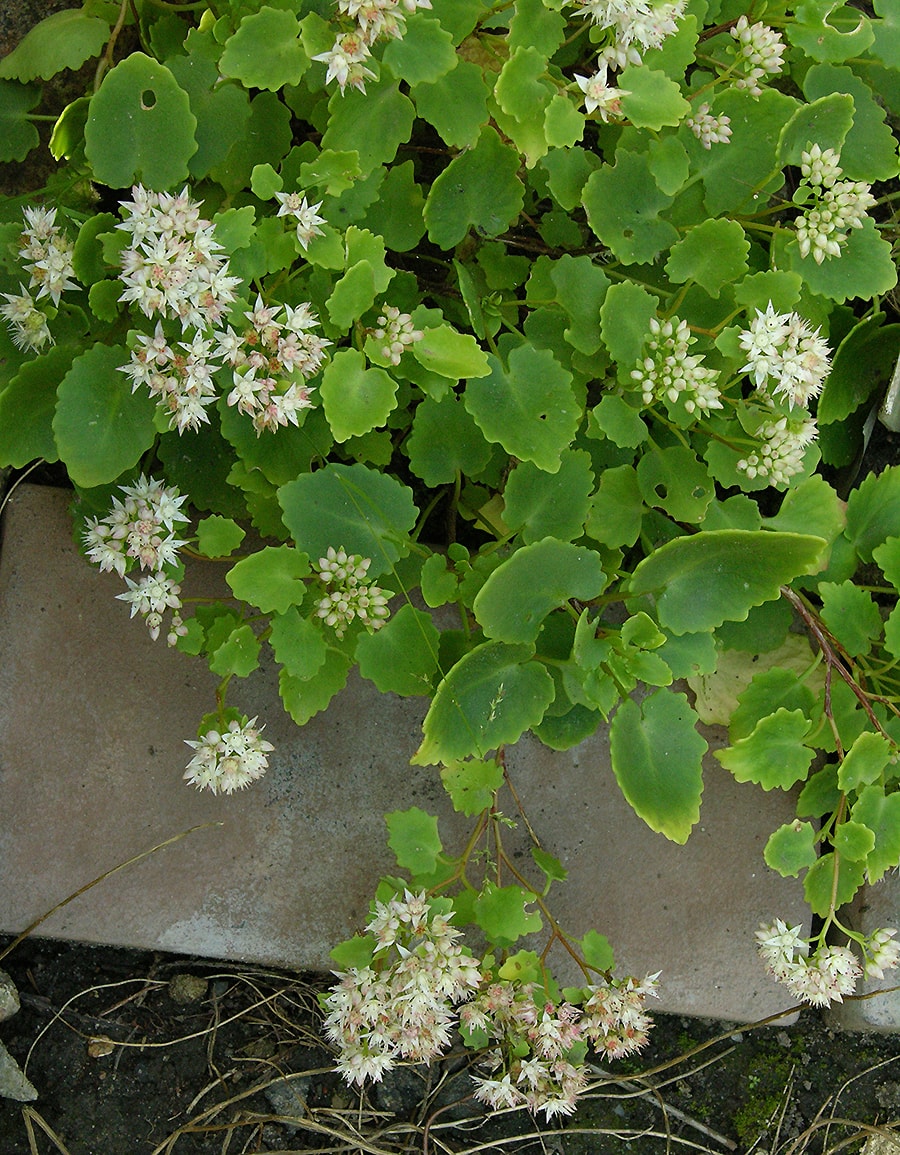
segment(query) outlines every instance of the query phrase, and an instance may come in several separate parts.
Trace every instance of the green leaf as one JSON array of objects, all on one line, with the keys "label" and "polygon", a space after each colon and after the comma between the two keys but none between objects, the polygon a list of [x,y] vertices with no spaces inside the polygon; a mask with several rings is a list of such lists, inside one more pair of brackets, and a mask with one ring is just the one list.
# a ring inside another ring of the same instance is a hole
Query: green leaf
[{"label": "green leaf", "polygon": [[819,266],[811,255],[801,257],[795,240],[786,246],[791,268],[802,276],[809,290],[839,303],[856,298],[868,300],[879,296],[891,290],[897,282],[897,271],[893,262],[891,246],[887,239],[881,236],[873,219],[865,216],[861,227],[850,231],[849,238],[839,258],[826,259]]},{"label": "green leaf", "polygon": [[851,820],[842,822],[836,829],[832,837],[832,843],[837,854],[846,859],[856,862],[866,859],[875,847],[875,834],[867,827]]},{"label": "green leaf", "polygon": [[570,323],[564,330],[565,340],[580,352],[589,355],[596,353],[601,345],[600,328],[601,310],[610,282],[604,272],[587,256],[573,257],[566,254],[552,264],[551,277],[557,291],[557,299],[569,316]]},{"label": "green leaf", "polygon": [[715,756],[734,776],[738,782],[753,781],[767,791],[777,787],[786,790],[806,776],[815,751],[801,742],[811,729],[811,723],[801,710],[788,710],[780,706],[774,713],[760,720],[751,734],[727,748],[715,751]]},{"label": "green leaf", "polygon": [[879,474],[868,473],[856,488],[852,490],[847,500],[846,515],[847,519],[846,534],[863,562],[872,561],[874,550],[895,534],[900,521],[900,467],[889,467]]},{"label": "green leaf", "polygon": [[590,507],[590,496],[594,486],[594,477],[589,454],[582,450],[563,450],[560,467],[556,474],[549,475],[529,461],[520,462],[510,474],[504,490],[504,523],[512,529],[520,530],[523,540],[530,544],[549,536],[566,542],[582,536]]},{"label": "green leaf", "polygon": [[559,364],[550,351],[525,345],[511,350],[506,370],[498,358],[489,355],[490,375],[481,380],[468,380],[464,397],[466,407],[489,441],[498,442],[509,453],[521,459],[533,462],[551,474],[559,470],[562,453],[571,443],[581,417],[580,408],[571,387],[572,375]]},{"label": "green leaf", "polygon": [[672,280],[677,283],[696,282],[713,298],[717,298],[723,286],[732,284],[743,276],[748,267],[747,261],[750,245],[742,227],[736,220],[715,219],[706,221],[689,230],[683,239],[673,246],[665,267]]},{"label": "green leaf", "polygon": [[592,500],[591,508],[586,525],[586,532],[594,540],[609,547],[632,546],[639,536],[645,510],[635,469],[630,465],[604,469],[602,473],[599,487]]},{"label": "green leaf", "polygon": [[297,85],[309,66],[310,61],[299,38],[300,28],[296,17],[292,12],[263,6],[256,12],[243,18],[238,29],[226,42],[219,64],[221,75],[239,80],[245,87],[278,91],[288,85]]},{"label": "green leaf", "polygon": [[426,231],[423,217],[424,199],[421,189],[414,179],[414,167],[411,160],[400,164],[393,164],[385,178],[378,198],[366,213],[365,222],[374,232],[383,238],[386,246],[394,252],[405,252],[414,249]]},{"label": "green leaf", "polygon": [[362,174],[369,174],[377,165],[391,163],[399,146],[409,140],[415,115],[414,106],[407,97],[400,93],[398,82],[385,77],[381,81],[368,83],[365,94],[351,87],[345,94],[337,90],[329,101],[329,114],[328,126],[322,138],[321,147],[339,152],[357,150]]},{"label": "green leaf", "polygon": [[431,371],[455,381],[466,378],[487,376],[490,371],[487,357],[472,335],[459,333],[450,326],[443,324],[436,327],[425,329],[423,338],[412,346],[412,352],[418,362]]},{"label": "green leaf", "polygon": [[362,435],[385,424],[390,413],[396,406],[397,381],[381,368],[368,367],[365,356],[356,349],[342,349],[335,354],[323,373],[320,389],[324,410],[335,439],[339,443],[347,441],[349,437]]},{"label": "green leaf", "polygon": [[389,41],[382,58],[384,63],[397,79],[404,81],[413,88],[421,83],[433,83],[454,70],[457,65],[457,56],[450,32],[444,29],[439,21],[416,11],[407,17],[405,30],[402,36]]},{"label": "green leaf", "polygon": [[764,852],[764,860],[769,867],[775,870],[783,877],[797,877],[800,871],[813,866],[817,859],[816,848],[816,832],[812,824],[795,821],[783,825],[769,837]]},{"label": "green leaf", "polygon": [[321,631],[307,619],[301,616],[298,608],[290,606],[285,613],[272,615],[270,642],[277,660],[293,678],[307,680],[314,677],[325,663],[328,650]]},{"label": "green leaf", "polygon": [[[757,672],[745,690],[737,696],[737,706],[731,715],[729,726],[729,741],[735,743],[753,733],[758,723],[781,707],[802,712],[807,718],[811,718],[816,701],[816,695],[803,679],[805,672],[776,666]],[[813,660],[813,654],[808,651],[809,665]]]},{"label": "green leaf", "polygon": [[627,801],[650,828],[677,843],[684,844],[699,816],[702,791],[702,759],[708,745],[695,728],[697,717],[683,694],[662,689],[639,702],[627,698],[615,713],[610,728],[610,748],[613,771]]},{"label": "green leaf", "polygon": [[134,52],[109,71],[91,101],[85,129],[85,152],[96,180],[113,188],[121,188],[140,182],[153,189],[164,190],[188,178],[188,161],[198,149],[194,134],[197,122],[191,110],[187,94],[181,89],[168,69],[141,52]]},{"label": "green leaf", "polygon": [[431,84],[418,84],[413,94],[419,116],[431,124],[448,146],[458,148],[472,147],[477,141],[481,130],[488,120],[487,102],[488,90],[483,80],[481,67],[460,57],[456,68]]},{"label": "green leaf", "polygon": [[446,558],[441,554],[436,553],[429,556],[424,563],[420,576],[420,587],[423,599],[429,607],[436,608],[456,599],[458,592],[458,578],[454,570],[448,570]]},{"label": "green leaf", "polygon": [[582,200],[591,228],[597,237],[625,264],[645,263],[651,261],[662,250],[678,240],[678,233],[674,226],[660,215],[672,204],[672,198],[661,191],[654,180],[647,156],[623,152],[618,157],[614,167],[605,166],[591,174],[584,187]]},{"label": "green leaf", "polygon": [[822,618],[831,633],[851,657],[858,657],[869,652],[873,641],[881,634],[883,623],[879,609],[868,592],[858,587],[851,580],[841,583],[819,582],[818,591],[823,601]]},{"label": "green leaf", "polygon": [[431,488],[456,481],[458,475],[477,476],[488,464],[492,455],[492,450],[458,396],[450,393],[439,402],[427,397],[417,406],[413,419],[412,431],[405,445],[412,471]]},{"label": "green leaf", "polygon": [[434,872],[443,849],[438,831],[437,818],[416,807],[412,807],[405,811],[395,811],[384,815],[389,832],[388,844],[395,854],[398,865],[414,874],[429,874]]},{"label": "green leaf", "polygon": [[355,655],[362,676],[373,682],[382,693],[392,692],[402,696],[425,695],[430,694],[434,675],[438,667],[438,648],[440,633],[433,625],[430,615],[408,604],[401,607],[380,630],[371,634],[362,634],[357,645]]},{"label": "green leaf", "polygon": [[871,785],[879,780],[893,753],[892,745],[883,737],[872,731],[863,731],[855,740],[843,759],[838,770],[838,785],[841,791],[847,793],[864,785]]},{"label": "green leaf", "polygon": [[842,793],[837,784],[837,769],[833,766],[828,766],[810,776],[800,793],[797,802],[797,812],[800,817],[812,817],[819,818],[834,811],[839,805]]},{"label": "green leaf", "polygon": [[541,0],[517,0],[509,29],[508,42],[510,50],[514,52],[517,48],[531,46],[541,51],[545,57],[551,56],[564,40],[566,21],[560,12],[548,6]]},{"label": "green leaf", "polygon": [[57,402],[57,388],[72,366],[74,350],[70,347],[53,347],[46,353],[24,363],[14,378],[0,393],[0,465],[23,468],[39,457],[51,463],[59,459],[53,429],[53,420]]},{"label": "green leaf", "polygon": [[517,886],[498,887],[487,879],[474,905],[475,914],[478,926],[482,929],[490,942],[501,947],[509,947],[524,935],[539,932],[542,926],[541,915],[536,912],[529,912],[525,909],[536,901],[536,895]]},{"label": "green leaf", "polygon": [[67,69],[77,69],[88,60],[100,53],[110,36],[110,26],[107,21],[86,13],[80,8],[52,13],[29,30],[14,49],[0,61],[0,78],[11,79],[26,82],[39,78],[46,80]]},{"label": "green leaf", "polygon": [[545,876],[547,880],[546,893],[553,881],[565,881],[568,876],[568,872],[557,858],[541,848],[533,846],[530,852],[535,863]]},{"label": "green leaf", "polygon": [[590,173],[600,166],[601,162],[596,155],[581,148],[554,148],[540,160],[540,167],[547,172],[549,188],[555,200],[564,211],[569,212],[581,203],[582,190]]},{"label": "green leaf", "polygon": [[780,531],[813,534],[831,544],[843,529],[845,521],[844,506],[831,486],[820,475],[813,475],[804,479],[787,491],[777,514],[764,520],[765,528]]},{"label": "green leaf", "polygon": [[579,142],[583,137],[585,125],[585,117],[567,96],[559,93],[552,97],[544,112],[543,132],[548,145],[554,148],[566,148]]},{"label": "green leaf", "polygon": [[691,106],[682,95],[678,84],[663,73],[643,64],[638,66],[628,65],[618,79],[618,87],[626,93],[621,100],[622,112],[635,128],[642,128],[657,131],[666,126],[676,126],[688,115]]},{"label": "green leaf", "polygon": [[217,515],[213,515],[199,521],[197,525],[197,550],[204,556],[210,558],[223,558],[233,553],[245,538],[245,532],[234,520]]},{"label": "green leaf", "polygon": [[626,399],[617,394],[606,394],[590,413],[591,424],[616,445],[623,448],[635,448],[647,439],[649,431],[638,409],[634,408]]},{"label": "green leaf", "polygon": [[[248,187],[253,166],[262,163],[269,163],[276,167],[291,148],[292,135],[290,111],[274,93],[262,90],[251,100],[248,118],[242,106],[230,111],[230,117],[237,113],[236,123],[241,126],[237,137],[222,160],[208,156],[205,161],[209,166],[210,176],[233,194]],[[236,125],[231,121],[225,130],[220,130],[223,145],[226,131],[231,136]],[[272,218],[272,226],[281,223]],[[200,167],[200,155],[198,150],[197,162]],[[222,91],[227,91],[229,86],[223,86]]]},{"label": "green leaf", "polygon": [[128,350],[122,346],[96,344],[75,359],[59,386],[57,407],[53,429],[60,457],[66,464],[69,476],[76,485],[88,488],[113,482],[126,470],[134,466],[156,438],[154,419],[156,403],[145,389],[133,394],[119,367],[128,361]]},{"label": "green leaf", "polygon": [[470,817],[480,814],[493,805],[494,796],[503,784],[503,769],[493,760],[487,761],[453,761],[441,768],[441,779],[455,810]]},{"label": "green leaf", "polygon": [[854,107],[853,121],[840,152],[840,164],[847,179],[870,181],[890,179],[898,174],[897,144],[890,127],[885,121],[885,110],[875,99],[872,89],[848,67],[828,64],[818,64],[810,68],[803,80],[803,91],[808,100],[817,100],[831,93],[845,93],[852,96]]},{"label": "green leaf", "polygon": [[304,580],[311,572],[308,554],[288,546],[263,548],[236,563],[224,577],[236,597],[256,606],[265,613],[274,612],[284,614],[292,606],[301,604],[305,596],[306,586]]},{"label": "green leaf", "polygon": [[[167,58],[166,64],[180,87],[188,94],[191,111],[198,121],[194,133],[198,148],[188,163],[190,174],[195,180],[204,177],[215,167],[224,161],[232,147],[245,135],[251,115],[251,106],[246,92],[237,85],[221,83],[218,67],[214,61],[202,59],[196,52],[188,56],[173,55]],[[231,213],[249,212],[252,220],[252,208],[226,210]]]},{"label": "green leaf", "polygon": [[737,303],[749,310],[765,311],[770,300],[777,311],[791,311],[800,298],[802,279],[797,273],[780,270],[769,270],[748,274],[735,287],[735,298]]},{"label": "green leaf", "polygon": [[594,930],[589,930],[580,941],[581,952],[585,962],[590,966],[600,971],[611,971],[615,966],[613,950],[607,938]]},{"label": "green leaf", "polygon": [[876,312],[852,327],[839,344],[823,391],[817,406],[818,421],[823,424],[844,420],[866,402],[879,385],[889,378],[895,362],[896,350],[889,334],[900,335],[900,326],[895,325],[883,327],[884,313]]},{"label": "green leaf", "polygon": [[429,239],[442,249],[452,249],[473,228],[483,236],[494,237],[505,231],[519,215],[524,201],[524,188],[518,176],[519,154],[504,143],[492,128],[483,128],[475,145],[453,159],[434,181],[426,201],[424,213]]},{"label": "green leaf", "polygon": [[667,136],[650,140],[647,152],[651,171],[657,184],[664,193],[673,196],[681,190],[688,178],[690,167],[690,163],[686,150],[676,136]]},{"label": "green leaf", "polygon": [[209,659],[210,669],[221,677],[231,676],[246,677],[259,667],[259,659],[260,643],[249,625],[242,625],[233,631],[226,640],[211,653]]},{"label": "green leaf", "polygon": [[415,524],[417,513],[410,490],[391,476],[372,470],[361,464],[349,466],[331,463],[316,472],[299,477],[278,489],[278,498],[284,512],[284,521],[297,545],[315,559],[324,556],[329,546],[371,558],[369,577],[373,579],[390,570],[394,563],[409,552],[408,534]]},{"label": "green leaf", "polygon": [[635,569],[630,591],[634,595],[655,594],[660,625],[676,634],[712,629],[729,620],[744,621],[751,607],[779,597],[780,587],[802,574],[812,571],[818,563],[824,544],[821,538],[804,535],[758,531],[724,530],[704,531],[668,542],[643,559]]},{"label": "green leaf", "polygon": [[864,880],[865,864],[844,859],[838,859],[837,888],[834,887],[835,857],[831,852],[820,857],[809,870],[804,880],[804,896],[813,913],[821,917],[826,917],[831,910],[832,898],[836,909],[851,901]]},{"label": "green leaf", "polygon": [[900,793],[885,795],[883,787],[876,785],[869,785],[861,792],[851,811],[852,820],[865,826],[875,834],[875,846],[868,856],[866,864],[866,874],[870,883],[878,882],[887,870],[900,865]]},{"label": "green leaf", "polygon": [[39,86],[28,86],[0,79],[0,162],[22,161],[40,141],[36,127],[28,118],[29,111],[39,102],[41,95]]},{"label": "green leaf", "polygon": [[795,20],[788,22],[785,29],[786,35],[790,43],[802,49],[808,56],[817,61],[838,62],[859,56],[872,44],[874,36],[870,22],[862,13],[839,0],[807,0],[795,6]]},{"label": "green leaf", "polygon": [[528,121],[547,106],[553,91],[542,78],[547,68],[547,57],[534,46],[521,46],[514,49],[504,63],[495,83],[494,95],[501,109],[509,116],[521,121]]},{"label": "green leaf", "polygon": [[356,935],[351,938],[339,944],[329,952],[329,956],[335,963],[340,970],[345,971],[354,968],[362,968],[370,965],[374,957],[376,941],[373,935],[362,936]]},{"label": "green leaf", "polygon": [[544,620],[550,612],[573,598],[588,602],[601,593],[607,580],[599,557],[594,551],[549,538],[523,547],[492,572],[474,600],[473,610],[487,637],[512,644],[536,642]]},{"label": "green leaf", "polygon": [[603,340],[613,361],[623,371],[629,371],[642,353],[649,331],[649,321],[657,315],[658,301],[642,287],[632,282],[626,281],[610,286],[600,310],[601,329]]},{"label": "green leaf", "polygon": [[440,684],[423,723],[424,739],[412,760],[414,765],[432,765],[472,756],[483,757],[486,752],[517,740],[525,731],[539,722],[555,694],[553,680],[541,664],[530,660],[534,648],[522,645],[511,646],[500,642],[488,642],[476,647],[460,659]]},{"label": "green leaf", "polygon": [[801,154],[816,142],[823,148],[830,148],[840,153],[845,138],[853,122],[854,110],[854,99],[843,92],[832,91],[828,94],[808,104],[801,105],[782,128],[778,140],[777,159],[780,166],[792,165],[799,166],[801,162]]},{"label": "green leaf", "polygon": [[697,524],[703,520],[707,509],[714,496],[715,486],[705,466],[698,460],[693,451],[682,445],[674,445],[643,456],[638,463],[637,476],[641,493],[647,506],[663,508],[674,520]]},{"label": "green leaf", "polygon": [[279,672],[279,690],[285,709],[297,725],[302,726],[314,715],[326,709],[332,699],[345,686],[350,665],[350,659],[340,651],[329,647],[326,652],[325,660],[315,674],[308,678],[295,677],[285,668]]}]

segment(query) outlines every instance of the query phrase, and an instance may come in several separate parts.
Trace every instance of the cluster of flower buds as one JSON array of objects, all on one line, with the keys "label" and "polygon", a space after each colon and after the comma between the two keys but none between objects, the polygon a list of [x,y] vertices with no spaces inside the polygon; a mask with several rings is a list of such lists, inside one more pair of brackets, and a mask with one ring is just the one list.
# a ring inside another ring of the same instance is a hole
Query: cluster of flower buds
[{"label": "cluster of flower buds", "polygon": [[736,42],[736,68],[739,73],[735,81],[735,88],[744,89],[757,98],[762,92],[760,81],[780,73],[783,67],[783,57],[786,47],[779,34],[761,22],[750,24],[746,15],[741,15],[730,31]]},{"label": "cluster of flower buds", "polygon": [[268,767],[268,754],[274,750],[273,745],[260,737],[262,727],[256,727],[257,718],[249,719],[243,717],[240,721],[233,718],[223,730],[211,728],[203,733],[198,740],[185,740],[196,752],[185,769],[184,780],[200,789],[207,788],[213,793],[231,794],[263,776]]},{"label": "cluster of flower buds", "polygon": [[371,58],[371,48],[379,39],[402,38],[405,32],[407,15],[419,9],[432,9],[431,0],[338,0],[338,11],[341,16],[356,21],[353,29],[338,36],[332,48],[327,52],[316,55],[312,58],[327,64],[326,84],[336,79],[343,94],[348,85],[364,93],[366,80],[375,79],[377,75],[364,63]]},{"label": "cluster of flower buds", "polygon": [[717,382],[718,372],[702,365],[703,357],[688,353],[694,339],[685,320],[673,317],[664,321],[654,318],[650,319],[650,333],[646,340],[643,354],[630,376],[641,389],[644,405],[650,405],[657,401],[665,403],[671,415],[676,418],[680,410],[690,418],[699,411],[703,413],[722,408]]},{"label": "cluster of flower buds", "polygon": [[412,344],[424,339],[424,332],[415,328],[410,313],[401,313],[398,307],[387,305],[377,319],[378,328],[372,331],[373,338],[384,344],[380,350],[384,358],[394,365],[399,364],[404,351]]},{"label": "cluster of flower buds", "polygon": [[[46,296],[58,307],[62,292],[79,287],[74,280],[73,257],[73,243],[56,222],[56,208],[41,207],[24,208],[25,226],[19,238],[19,255],[30,278],[28,288],[20,284],[20,294],[3,294],[7,304],[0,306],[0,313],[8,323],[14,343],[20,348],[39,350],[45,345],[53,343],[46,313],[35,303]],[[33,297],[31,290],[37,290]]]},{"label": "cluster of flower buds", "polygon": [[804,181],[797,193],[804,194],[812,201],[798,219],[796,233],[801,257],[811,256],[820,265],[824,260],[841,255],[842,247],[847,243],[850,230],[862,228],[867,210],[876,204],[869,185],[860,181],[839,180],[842,174],[838,153],[831,149],[822,149],[815,143],[810,149],[801,153],[801,171]]},{"label": "cluster of flower buds", "polygon": [[790,927],[779,918],[770,925],[761,925],[756,936],[759,951],[768,972],[787,986],[794,996],[812,1005],[827,1006],[854,992],[857,980],[862,976],[883,978],[884,970],[894,968],[900,963],[900,944],[893,941],[897,933],[894,929],[878,930],[860,942],[864,960],[862,964],[850,947],[832,946],[820,941],[814,952],[810,953],[810,942],[802,937],[800,926]]},{"label": "cluster of flower buds", "polygon": [[664,40],[676,32],[686,6],[686,0],[573,0],[578,15],[588,19],[606,34],[598,55],[600,63],[621,70],[630,64],[640,65],[643,52],[660,47]]},{"label": "cluster of flower buds", "polygon": [[340,639],[352,621],[357,618],[369,632],[374,632],[384,625],[389,615],[387,601],[390,592],[365,583],[371,560],[360,555],[348,555],[344,549],[329,547],[325,557],[319,559],[318,577],[325,585],[333,587],[317,604],[316,615],[333,628]]},{"label": "cluster of flower buds", "polygon": [[[131,605],[131,616],[140,613],[144,618],[151,636],[155,640],[159,635],[165,611],[173,610],[167,638],[169,646],[187,631],[181,617],[180,586],[170,574],[178,566],[178,551],[187,542],[176,537],[176,524],[190,520],[180,509],[186,498],[175,488],[168,488],[159,481],[142,475],[134,485],[120,487],[124,499],[114,497],[112,507],[104,518],[88,518],[83,536],[88,558],[103,571],[114,571],[125,579],[129,591],[116,596]],[[135,565],[146,572],[136,582],[125,576]]]},{"label": "cluster of flower buds", "polygon": [[705,149],[710,150],[713,143],[729,143],[732,133],[729,117],[725,114],[713,115],[710,110],[711,104],[704,102],[684,121]]}]

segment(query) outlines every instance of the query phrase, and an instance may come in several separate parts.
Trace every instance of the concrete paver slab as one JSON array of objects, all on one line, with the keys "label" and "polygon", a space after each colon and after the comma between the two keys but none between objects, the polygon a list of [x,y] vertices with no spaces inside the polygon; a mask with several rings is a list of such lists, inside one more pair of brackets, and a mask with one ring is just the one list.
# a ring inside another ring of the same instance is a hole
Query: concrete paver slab
[{"label": "concrete paver slab", "polygon": [[[234,686],[233,703],[266,723],[265,736],[276,746],[267,775],[246,791],[227,798],[196,791],[180,781],[199,718],[212,708],[216,679],[201,664],[154,642],[114,596],[122,585],[85,565],[73,544],[64,491],[22,486],[8,505],[0,571],[0,929],[15,933],[81,886],[140,852],[193,826],[202,828],[98,884],[45,922],[40,933],[62,938],[174,951],[300,968],[328,969],[330,947],[362,925],[378,874],[393,870],[382,813],[415,805],[439,814],[445,846],[457,845],[465,828],[448,804],[435,770],[408,766],[419,740],[424,701],[384,695],[358,678],[302,730],[281,710],[273,665]],[[603,732],[573,750],[558,754],[529,739],[508,752],[508,763],[520,798],[539,837],[571,873],[553,910],[574,934],[596,926],[614,945],[621,974],[663,970],[660,1009],[745,1022],[775,1013],[791,1002],[761,969],[752,936],[761,919],[808,923],[800,885],[765,868],[761,851],[770,832],[794,815],[790,796],[738,784],[710,756],[700,823],[684,848],[651,832],[628,808],[613,778]],[[212,563],[200,567],[200,582],[221,580]]]},{"label": "concrete paver slab", "polygon": [[[829,1019],[834,1025],[847,1030],[890,1032],[900,1031],[900,990],[897,971],[886,971],[883,979],[863,979],[857,983],[857,995],[865,997],[847,999],[841,1004],[834,1004],[828,1012]],[[841,910],[840,917],[843,923],[868,936],[882,928],[900,928],[900,877],[892,873],[874,885],[862,887],[850,906]]]}]

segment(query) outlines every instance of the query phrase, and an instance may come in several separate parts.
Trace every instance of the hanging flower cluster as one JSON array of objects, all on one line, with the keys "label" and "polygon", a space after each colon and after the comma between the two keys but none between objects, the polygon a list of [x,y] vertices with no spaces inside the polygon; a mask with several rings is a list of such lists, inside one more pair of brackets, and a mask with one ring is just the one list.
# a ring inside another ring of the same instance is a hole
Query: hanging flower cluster
[{"label": "hanging flower cluster", "polygon": [[840,256],[843,247],[848,241],[850,230],[862,228],[867,210],[876,204],[869,185],[861,181],[839,180],[843,172],[839,163],[839,154],[832,149],[821,149],[818,144],[813,144],[810,149],[801,153],[801,171],[804,181],[797,196],[811,202],[797,221],[796,232],[801,257],[812,255],[817,264],[822,264],[824,260]]},{"label": "hanging flower cluster", "polygon": [[372,560],[358,555],[348,555],[342,547],[337,550],[329,546],[326,556],[319,559],[318,577],[325,585],[334,587],[317,604],[316,615],[334,629],[338,637],[342,638],[348,625],[355,619],[360,620],[369,632],[374,632],[384,625],[389,615],[387,602],[390,592],[364,583]]},{"label": "hanging flower cluster", "polygon": [[188,764],[184,776],[185,780],[199,789],[206,788],[213,793],[231,794],[263,776],[268,768],[268,754],[274,750],[274,746],[260,737],[262,727],[256,727],[257,718],[249,719],[244,717],[239,721],[233,718],[224,730],[208,729],[197,741],[185,740],[196,752]]},{"label": "hanging flower cluster", "polygon": [[789,927],[779,918],[770,925],[762,924],[756,934],[758,948],[767,970],[775,979],[785,984],[796,997],[814,1006],[828,1006],[832,1002],[843,1002],[843,996],[853,994],[859,977],[883,978],[884,970],[895,968],[900,962],[900,944],[893,941],[898,931],[882,928],[860,942],[864,961],[862,965],[850,947],[831,946],[820,941],[814,952],[810,955],[810,942],[801,936],[801,926]]},{"label": "hanging flower cluster", "polygon": [[[171,574],[178,565],[178,550],[187,543],[176,537],[176,524],[190,520],[180,509],[186,499],[176,488],[164,486],[162,482],[141,476],[134,485],[120,487],[125,499],[113,498],[112,510],[103,518],[88,518],[83,536],[88,558],[103,571],[114,571],[127,582],[128,591],[116,596],[130,604],[132,617],[140,613],[144,618],[152,639],[158,638],[166,610],[172,610],[172,615],[167,640],[171,647],[186,631],[181,615],[180,586]],[[125,574],[136,565],[146,572],[136,582]]]},{"label": "hanging flower cluster", "polygon": [[587,1080],[582,1058],[586,1044],[614,1058],[634,1052],[646,1043],[651,1022],[644,1009],[645,998],[657,996],[657,976],[606,982],[582,989],[583,1006],[549,1000],[542,987],[493,978],[457,941],[462,933],[448,923],[449,900],[428,900],[425,894],[406,891],[385,903],[375,902],[375,915],[366,929],[377,941],[371,964],[337,973],[339,981],[324,999],[326,1033],[339,1049],[337,1068],[347,1081],[361,1086],[367,1078],[377,1081],[402,1058],[428,1063],[447,1051],[457,1014],[462,1032],[486,1036],[481,1075],[473,1077],[476,1098],[496,1109],[524,1106],[549,1118],[572,1112]]},{"label": "hanging flower cluster", "polygon": [[[20,283],[20,294],[3,294],[7,304],[0,306],[0,313],[8,323],[14,344],[20,348],[37,350],[54,342],[48,326],[48,316],[35,302],[47,296],[58,307],[63,291],[77,288],[72,261],[73,245],[67,234],[55,223],[56,209],[40,206],[23,210],[26,223],[18,242],[19,255],[30,278],[28,288]],[[37,289],[35,296],[28,291]]]},{"label": "hanging flower cluster", "polygon": [[820,394],[830,370],[830,349],[817,330],[812,330],[798,313],[778,314],[770,301],[765,312],[758,309],[749,329],[741,332],[739,341],[749,360],[740,369],[752,377],[764,409],[756,432],[760,445],[738,463],[738,468],[750,478],[766,478],[773,484],[785,484],[790,477],[802,471],[805,450],[817,437],[817,424],[808,411],[809,402]]},{"label": "hanging flower cluster", "polygon": [[723,408],[717,384],[718,372],[703,365],[703,357],[688,353],[694,339],[685,320],[673,317],[664,321],[654,318],[650,319],[650,333],[645,343],[643,354],[630,374],[631,378],[641,388],[644,405],[651,405],[656,401],[663,402],[675,420],[682,414],[691,419],[698,411],[704,413]]}]

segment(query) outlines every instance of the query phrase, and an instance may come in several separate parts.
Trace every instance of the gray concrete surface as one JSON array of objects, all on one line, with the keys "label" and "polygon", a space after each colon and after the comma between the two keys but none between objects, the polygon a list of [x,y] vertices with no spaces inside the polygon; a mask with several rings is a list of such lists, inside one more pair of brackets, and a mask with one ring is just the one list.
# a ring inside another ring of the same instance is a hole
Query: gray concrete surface
[{"label": "gray concrete surface", "polygon": [[[39,930],[47,936],[326,970],[331,946],[361,926],[379,873],[396,869],[386,843],[383,812],[416,805],[439,814],[445,847],[459,846],[465,827],[446,802],[436,770],[408,766],[418,742],[424,701],[383,695],[356,678],[325,712],[300,730],[281,709],[272,665],[235,685],[229,700],[266,723],[265,736],[277,746],[266,778],[233,797],[213,797],[181,782],[198,719],[212,708],[216,680],[201,663],[150,641],[140,620],[130,621],[117,577],[96,573],[76,553],[63,491],[22,486],[7,506],[0,568],[0,931],[15,932],[105,871],[195,825],[202,828],[103,881],[54,914]],[[700,823],[684,848],[653,833],[630,811],[613,780],[604,733],[563,755],[523,740],[507,758],[515,786],[538,837],[569,869],[569,882],[556,888],[555,912],[565,928],[579,935],[592,926],[609,937],[623,974],[662,970],[660,1009],[739,1022],[755,1020],[789,1006],[790,998],[764,974],[752,941],[759,920],[809,921],[799,882],[768,871],[761,854],[769,832],[793,816],[791,797],[736,783],[710,756]],[[222,580],[210,562],[194,578],[201,586]],[[510,836],[526,846],[522,827]]]}]

